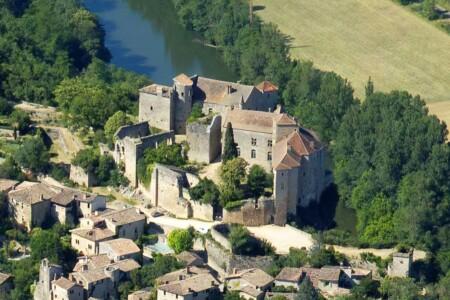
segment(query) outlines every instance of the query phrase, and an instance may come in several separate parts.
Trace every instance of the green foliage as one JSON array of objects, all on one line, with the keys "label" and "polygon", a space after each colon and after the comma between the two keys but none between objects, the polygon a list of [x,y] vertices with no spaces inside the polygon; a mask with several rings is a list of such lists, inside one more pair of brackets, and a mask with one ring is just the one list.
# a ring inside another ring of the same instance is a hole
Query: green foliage
[{"label": "green foliage", "polygon": [[231,245],[232,251],[233,253],[238,254],[243,254],[247,252],[246,248],[250,240],[250,233],[246,227],[239,225],[231,225],[230,232],[228,238],[229,241]]},{"label": "green foliage", "polygon": [[229,202],[238,200],[242,199],[244,195],[243,191],[241,187],[241,182],[245,179],[246,173],[247,162],[241,158],[235,158],[222,164],[220,168],[220,176],[221,180],[220,191],[221,192],[220,199],[222,206],[224,206]]},{"label": "green foliage", "polygon": [[438,18],[438,14],[435,7],[436,7],[436,0],[424,0],[422,4],[422,14],[427,18],[430,20],[434,20],[434,19]]},{"label": "green foliage", "polygon": [[271,188],[273,185],[273,179],[271,175],[264,170],[265,169],[258,165],[253,165],[250,169],[247,178],[247,184],[252,197],[256,199],[263,195],[266,188]]},{"label": "green foliage", "polygon": [[199,103],[195,103],[192,107],[191,113],[187,120],[188,123],[192,123],[205,116],[202,111],[202,105]]},{"label": "green foliage", "polygon": [[50,156],[47,148],[41,138],[37,136],[33,136],[25,139],[23,143],[20,147],[15,156],[15,159],[20,166],[24,168],[28,169],[35,173],[44,172],[48,170],[49,164],[49,160]]},{"label": "green foliage", "polygon": [[239,296],[239,292],[235,291],[229,291],[224,294],[224,298],[222,299],[227,300],[241,300],[241,297]]},{"label": "green foliage", "polygon": [[138,162],[138,168],[137,172],[139,180],[146,184],[150,183],[151,175],[153,169],[153,165],[157,163],[179,167],[183,167],[186,163],[186,159],[182,150],[181,145],[177,144],[168,145],[166,144],[162,144],[155,148],[149,148],[145,150],[144,155]]},{"label": "green foliage", "polygon": [[19,131],[20,134],[24,134],[28,132],[31,122],[31,120],[29,116],[26,112],[19,110],[14,110],[10,116],[10,120],[11,124],[15,130]]},{"label": "green foliage", "polygon": [[395,300],[412,299],[410,300],[418,299],[418,294],[420,290],[418,286],[415,284],[411,278],[385,278],[381,283],[380,290],[381,294],[389,299]]},{"label": "green foliage", "polygon": [[377,299],[380,297],[378,289],[379,287],[379,282],[371,279],[369,278],[363,278],[358,285],[355,285],[351,290],[352,295],[354,299],[367,299],[368,297]]},{"label": "green foliage", "polygon": [[306,277],[302,282],[299,287],[299,289],[297,295],[295,296],[295,300],[316,300],[320,299],[318,293],[314,287],[313,287],[312,283],[308,277]]},{"label": "green foliage", "polygon": [[309,257],[309,262],[312,267],[319,268],[328,265],[337,265],[339,264],[339,260],[341,260],[344,258],[339,257],[332,247],[328,248],[328,249],[324,247],[316,247],[310,252]]},{"label": "green foliage", "polygon": [[371,96],[374,92],[374,84],[370,76],[367,83],[367,85],[365,87],[365,94],[366,98]]},{"label": "green foliage", "polygon": [[132,123],[130,119],[127,115],[127,114],[122,111],[118,111],[112,115],[107,121],[104,126],[104,132],[107,138],[111,141],[113,140],[113,137],[116,131],[122,126],[128,125]]},{"label": "green foliage", "polygon": [[224,143],[224,151],[222,155],[222,162],[225,163],[230,160],[236,158],[238,155],[237,149],[237,145],[234,140],[233,129],[231,123],[229,122],[226,129]]},{"label": "green foliage", "polygon": [[10,115],[13,110],[13,106],[7,101],[4,98],[0,98],[0,115],[6,115],[6,116]]},{"label": "green foliage", "polygon": [[184,251],[188,251],[192,249],[193,245],[194,239],[193,231],[190,229],[176,229],[172,231],[171,231],[169,235],[168,236],[168,245],[174,250],[176,254],[178,254]]},{"label": "green foliage", "polygon": [[99,155],[97,149],[93,148],[86,148],[81,150],[80,150],[72,160],[72,164],[81,167],[86,172],[91,173],[95,173],[98,167],[99,161]]},{"label": "green foliage", "polygon": [[210,204],[214,206],[218,205],[220,193],[218,188],[215,183],[211,180],[207,178],[202,178],[197,185],[193,187],[189,190],[189,194],[192,199],[200,202],[206,204]]},{"label": "green foliage", "polygon": [[0,165],[0,178],[12,179],[15,180],[23,180],[23,176],[19,167],[13,158],[9,157],[7,157],[4,162]]},{"label": "green foliage", "polygon": [[38,261],[42,260],[43,258],[47,258],[54,263],[58,263],[62,257],[62,244],[60,238],[57,233],[49,230],[43,230],[39,228],[33,230],[31,235],[30,246],[33,260]]}]

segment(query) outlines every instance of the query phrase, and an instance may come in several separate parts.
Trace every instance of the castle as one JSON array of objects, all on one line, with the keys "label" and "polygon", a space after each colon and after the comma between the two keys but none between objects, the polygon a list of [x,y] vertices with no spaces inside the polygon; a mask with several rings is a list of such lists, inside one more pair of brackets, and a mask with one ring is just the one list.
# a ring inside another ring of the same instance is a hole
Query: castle
[{"label": "castle", "polygon": [[[116,134],[116,146],[114,155],[116,162],[125,164],[125,174],[135,186],[138,186],[136,175],[136,164],[146,148],[155,147],[162,142],[171,143],[175,134],[185,135],[189,148],[188,156],[191,161],[210,163],[218,159],[222,151],[224,135],[227,125],[231,123],[239,157],[244,158],[250,165],[259,164],[274,175],[274,186],[272,204],[265,205],[265,209],[260,209],[256,200],[252,207],[246,204],[241,210],[223,214],[224,218],[231,222],[238,220],[246,220],[244,214],[256,215],[260,210],[265,216],[253,216],[265,223],[285,224],[289,214],[296,215],[299,209],[319,200],[322,192],[329,182],[326,175],[325,164],[325,149],[314,132],[298,125],[295,119],[283,112],[281,107],[277,106],[278,98],[278,88],[266,80],[255,86],[216,80],[195,75],[191,77],[181,74],[174,78],[172,87],[155,84],[140,89],[139,106],[139,124],[121,127]],[[206,117],[192,122],[187,122],[194,105],[200,105]],[[152,183],[152,194],[156,196],[155,187],[164,188],[165,181]],[[157,128],[163,131],[155,136],[151,134],[151,128]],[[156,203],[164,207],[160,200],[150,199],[150,203]]]}]

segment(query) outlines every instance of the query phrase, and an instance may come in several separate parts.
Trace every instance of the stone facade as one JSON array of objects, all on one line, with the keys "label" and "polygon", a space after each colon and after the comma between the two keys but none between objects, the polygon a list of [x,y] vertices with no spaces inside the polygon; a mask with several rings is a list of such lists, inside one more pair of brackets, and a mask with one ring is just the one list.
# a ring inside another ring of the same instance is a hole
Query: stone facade
[{"label": "stone facade", "polygon": [[60,278],[63,274],[63,270],[62,266],[50,264],[47,259],[42,259],[40,266],[39,277],[39,281],[37,282],[36,287],[34,293],[34,300],[52,300],[53,299],[52,281]]},{"label": "stone facade", "polygon": [[274,222],[274,216],[275,212],[274,201],[273,199],[260,199],[257,201],[250,199],[242,201],[245,203],[241,207],[229,210],[225,209],[223,211],[223,222],[233,224],[241,224],[247,226],[260,226],[270,224]]},{"label": "stone facade", "polygon": [[97,180],[96,179],[94,174],[86,172],[82,167],[76,166],[72,164],[71,166],[70,164],[70,173],[69,177],[72,181],[81,186],[90,187],[94,186],[95,185]]},{"label": "stone facade", "polygon": [[142,122],[137,124],[120,127],[115,134],[115,143],[113,156],[116,164],[124,166],[124,175],[130,180],[130,184],[136,187],[138,183],[137,176],[137,164],[139,159],[144,156],[144,151],[149,148],[156,148],[161,144],[172,144],[174,137],[173,132],[152,133],[151,129],[148,122]]},{"label": "stone facade", "polygon": [[222,119],[220,115],[215,115],[211,120],[207,117],[193,123],[187,124],[186,137],[189,146],[189,150],[188,154],[189,160],[204,163],[211,163],[217,158],[218,158],[221,152],[221,125]]},{"label": "stone facade", "polygon": [[411,267],[413,260],[413,253],[411,252],[409,253],[394,253],[393,255],[393,259],[392,263],[388,266],[388,276],[393,277],[406,277],[410,276]]}]

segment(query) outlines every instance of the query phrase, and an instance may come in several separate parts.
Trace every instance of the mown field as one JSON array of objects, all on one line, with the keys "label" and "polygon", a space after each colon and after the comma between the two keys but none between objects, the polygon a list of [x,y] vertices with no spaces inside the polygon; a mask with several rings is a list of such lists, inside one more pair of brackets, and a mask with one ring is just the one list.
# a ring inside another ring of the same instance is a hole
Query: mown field
[{"label": "mown field", "polygon": [[292,55],[307,60],[312,60],[318,68],[332,70],[350,80],[360,98],[364,92],[364,86],[369,76],[374,80],[376,89],[384,91],[395,89],[403,89],[422,96],[430,105],[431,110],[450,124],[450,36],[406,9],[388,0],[254,0],[257,12],[264,20],[277,24],[284,33],[292,37]]}]

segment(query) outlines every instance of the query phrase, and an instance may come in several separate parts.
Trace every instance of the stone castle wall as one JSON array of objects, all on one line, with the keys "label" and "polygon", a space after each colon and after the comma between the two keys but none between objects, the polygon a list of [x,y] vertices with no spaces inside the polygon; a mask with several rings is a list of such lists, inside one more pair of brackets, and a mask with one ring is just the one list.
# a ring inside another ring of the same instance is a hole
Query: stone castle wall
[{"label": "stone castle wall", "polygon": [[241,224],[247,226],[260,226],[269,224],[273,223],[273,216],[275,212],[274,203],[273,199],[263,199],[258,201],[258,204],[256,205],[253,200],[247,200],[243,206],[230,210],[223,209],[223,222],[227,223],[236,224]]},{"label": "stone castle wall", "polygon": [[154,93],[149,93],[141,91],[139,99],[139,122],[148,121],[152,127],[156,127],[165,131],[169,131],[173,129],[173,112],[174,106],[171,95],[165,94],[159,89]]},{"label": "stone castle wall", "polygon": [[191,211],[192,213],[190,217],[201,220],[210,221],[214,221],[214,210],[212,206],[208,204],[203,204],[200,202],[191,200],[190,203]]},{"label": "stone castle wall", "polygon": [[221,125],[222,119],[220,115],[214,116],[210,124],[203,124],[201,120],[198,122],[187,124],[186,135],[187,141],[189,145],[189,151],[188,155],[190,160],[199,162],[210,163],[214,161],[220,154],[221,150]]},{"label": "stone castle wall", "polygon": [[96,179],[94,175],[89,173],[85,172],[83,168],[78,166],[72,165],[70,167],[70,172],[69,179],[81,186],[90,187],[94,186],[96,183]]}]

